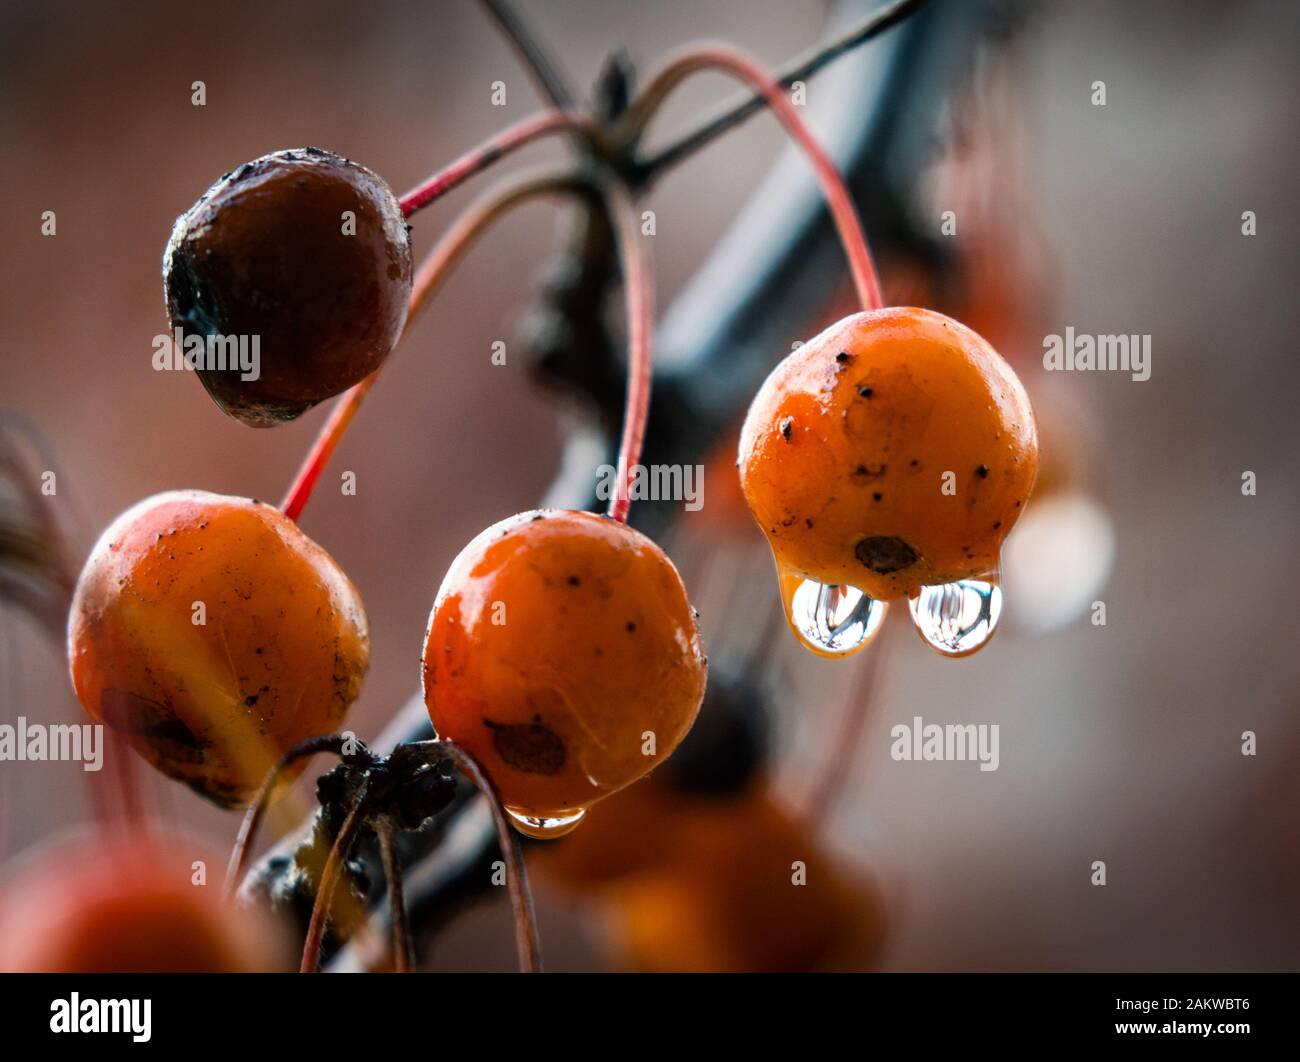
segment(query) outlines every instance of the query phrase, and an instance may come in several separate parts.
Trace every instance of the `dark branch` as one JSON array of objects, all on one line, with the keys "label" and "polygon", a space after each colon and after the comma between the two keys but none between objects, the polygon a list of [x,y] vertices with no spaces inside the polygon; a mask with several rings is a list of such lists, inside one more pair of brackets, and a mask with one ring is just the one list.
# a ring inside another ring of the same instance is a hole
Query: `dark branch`
[{"label": "dark branch", "polygon": [[[637,182],[648,184],[663,172],[764,108],[766,104],[763,96],[755,92],[742,101],[725,106],[713,117],[702,122],[693,130],[659,151],[635,164],[634,172]],[[839,57],[901,22],[924,4],[926,0],[895,0],[845,36],[816,50],[792,66],[777,79],[788,90],[795,82],[805,80]]]},{"label": "dark branch", "polygon": [[575,105],[573,95],[560,71],[536,36],[520,17],[508,0],[481,0],[484,6],[510,41],[532,74],[540,90],[557,109],[572,110]]}]

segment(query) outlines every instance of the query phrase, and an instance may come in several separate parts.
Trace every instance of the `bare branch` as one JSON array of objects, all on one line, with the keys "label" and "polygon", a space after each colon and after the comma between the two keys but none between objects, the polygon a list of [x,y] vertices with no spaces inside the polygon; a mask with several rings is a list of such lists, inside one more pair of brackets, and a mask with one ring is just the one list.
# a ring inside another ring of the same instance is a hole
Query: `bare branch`
[{"label": "bare branch", "polygon": [[[668,169],[764,108],[766,101],[762,93],[751,93],[747,99],[724,107],[712,118],[704,120],[693,130],[635,165],[634,170],[638,183],[648,184]],[[805,80],[836,59],[901,22],[922,6],[925,0],[897,0],[880,10],[847,35],[818,49],[796,63],[776,79],[781,88],[788,89],[797,81]]]},{"label": "bare branch", "polygon": [[539,88],[555,107],[561,110],[571,110],[574,106],[574,96],[564,78],[537,37],[520,17],[508,0],[482,0],[483,5],[510,41],[532,74]]}]

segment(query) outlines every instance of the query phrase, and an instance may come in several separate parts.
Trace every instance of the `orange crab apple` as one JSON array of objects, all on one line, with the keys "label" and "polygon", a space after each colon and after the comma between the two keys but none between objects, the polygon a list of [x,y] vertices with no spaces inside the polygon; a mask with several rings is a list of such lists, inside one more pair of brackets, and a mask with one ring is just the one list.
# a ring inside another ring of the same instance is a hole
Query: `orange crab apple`
[{"label": "orange crab apple", "polygon": [[824,587],[852,587],[878,602],[916,596],[925,587],[938,587],[997,572],[1002,543],[1031,495],[1038,464],[1038,440],[1027,393],[1010,367],[978,334],[937,312],[907,306],[854,314],[832,326],[785,358],[768,377],[751,405],[741,435],[739,454],[742,487],[753,515],[768,538],[783,582],[789,613],[790,589],[806,581]]},{"label": "orange crab apple", "polygon": [[354,587],[333,559],[276,508],[253,500],[189,490],[151,496],[118,517],[101,536],[80,574],[69,619],[68,648],[72,682],[79,701],[93,718],[119,731],[148,762],[221,806],[245,805],[282,753],[306,738],[336,730],[358,694],[370,658],[366,613]]},{"label": "orange crab apple", "polygon": [[670,754],[691,727],[705,692],[706,670],[696,620],[678,572],[657,544],[621,522],[582,511],[541,510],[518,514],[487,529],[465,547],[449,569],[433,606],[424,647],[424,694],[430,717],[439,735],[460,745],[483,765],[496,784],[516,825],[525,833],[557,837],[578,822],[589,805],[645,775]]}]

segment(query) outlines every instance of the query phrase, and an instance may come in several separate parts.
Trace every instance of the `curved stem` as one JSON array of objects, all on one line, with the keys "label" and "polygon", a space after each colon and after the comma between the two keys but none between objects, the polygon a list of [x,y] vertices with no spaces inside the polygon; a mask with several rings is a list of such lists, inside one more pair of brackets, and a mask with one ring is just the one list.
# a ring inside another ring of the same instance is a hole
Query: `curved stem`
[{"label": "curved stem", "polygon": [[514,917],[520,970],[529,974],[542,971],[541,950],[531,893],[519,838],[508,822],[500,792],[487,773],[469,752],[449,740],[439,738],[428,742],[413,743],[412,746],[434,755],[442,755],[452,758],[463,772],[487,798],[493,818],[502,855],[506,863],[507,883]]},{"label": "curved stem", "polygon": [[[756,92],[747,99],[726,106],[713,117],[702,120],[700,124],[674,141],[635,163],[634,172],[638,187],[650,183],[677,164],[762,109],[768,101],[762,92]],[[821,46],[786,69],[777,79],[778,85],[787,90],[797,81],[805,81],[830,63],[903,21],[924,4],[926,0],[895,0],[890,4],[879,8],[855,28],[834,41]]]},{"label": "curved stem", "polygon": [[341,753],[345,739],[339,733],[309,738],[288,750],[267,774],[244,816],[229,860],[223,887],[227,895],[233,893],[239,879],[243,875],[251,845],[269,804],[271,794],[286,769],[298,760],[323,752]]},{"label": "curved stem", "polygon": [[609,203],[619,251],[625,298],[628,335],[628,380],[623,429],[619,450],[615,490],[609,506],[609,517],[626,523],[630,506],[630,487],[644,442],[651,392],[652,370],[651,342],[653,307],[653,279],[645,264],[635,212],[629,196],[622,184],[612,181],[608,191]]},{"label": "curved stem", "polygon": [[529,143],[556,132],[569,132],[591,139],[597,135],[591,122],[577,115],[563,110],[550,110],[527,118],[495,135],[464,154],[398,199],[404,216],[409,217],[508,154]]},{"label": "curved stem", "polygon": [[[467,209],[424,261],[414,278],[403,335],[407,332],[451,270],[482,232],[509,210],[535,198],[560,192],[592,195],[590,183],[580,175],[545,173],[515,178],[491,190]],[[381,368],[340,396],[280,505],[286,516],[297,521],[318,479],[365,397],[376,381]]]},{"label": "curved stem", "polygon": [[378,837],[381,857],[389,897],[392,932],[392,951],[394,971],[398,973],[410,973],[413,967],[413,950],[406,909],[400,863],[396,847],[395,831],[392,821],[386,816],[380,816],[373,822]]},{"label": "curved stem", "polygon": [[364,807],[369,785],[368,774],[360,784],[356,798],[332,845],[321,875],[304,945],[299,973],[316,973],[319,968],[321,946],[333,898],[344,863],[364,817]]},{"label": "curved stem", "polygon": [[690,74],[705,70],[724,71],[746,82],[762,95],[793,139],[797,141],[807,155],[819,180],[846,253],[859,299],[865,309],[877,309],[883,304],[880,285],[854,204],[842,177],[777,81],[754,60],[738,50],[719,45],[700,48],[684,53],[661,70],[632,103],[620,124],[620,130],[625,142],[635,141],[671,91]]}]

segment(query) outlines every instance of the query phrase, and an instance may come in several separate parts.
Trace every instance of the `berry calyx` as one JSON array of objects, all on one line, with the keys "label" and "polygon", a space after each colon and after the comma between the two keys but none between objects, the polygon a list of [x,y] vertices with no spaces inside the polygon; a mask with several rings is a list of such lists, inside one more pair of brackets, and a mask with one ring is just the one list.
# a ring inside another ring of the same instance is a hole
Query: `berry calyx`
[{"label": "berry calyx", "polygon": [[238,338],[257,343],[256,379],[246,365],[222,366],[207,356],[197,374],[222,411],[250,425],[263,427],[294,419],[316,403],[341,393],[377,370],[395,346],[405,321],[412,280],[412,256],[406,223],[398,201],[386,183],[367,168],[318,147],[278,151],[254,160],[223,176],[175,223],[163,258],[166,304],[172,326],[184,334],[187,349],[195,337]]},{"label": "berry calyx", "polygon": [[517,827],[535,836],[557,836],[578,823],[587,806],[643,776],[670,755],[692,725],[705,692],[706,668],[695,618],[676,568],[656,544],[624,524],[583,511],[543,510],[518,514],[487,529],[465,547],[446,574],[431,613],[424,649],[424,695],[437,734],[468,750],[492,777]]},{"label": "berry calyx", "polygon": [[357,592],[334,560],[279,511],[265,503],[195,491],[174,491],[147,498],[114,520],[94,547],[78,580],[69,620],[68,649],[72,681],[80,703],[93,718],[121,732],[147,761],[221,806],[245,805],[283,753],[306,738],[336,730],[359,691],[370,657],[366,615]]},{"label": "berry calyx", "polygon": [[1002,544],[1031,493],[1038,464],[1037,434],[1029,399],[1013,370],[983,339],[957,322],[931,310],[896,307],[846,317],[789,355],[771,373],[752,403],[741,434],[739,457],[742,489],[787,581],[809,580],[824,587],[854,587],[880,602],[916,595],[923,588],[996,573]]}]

